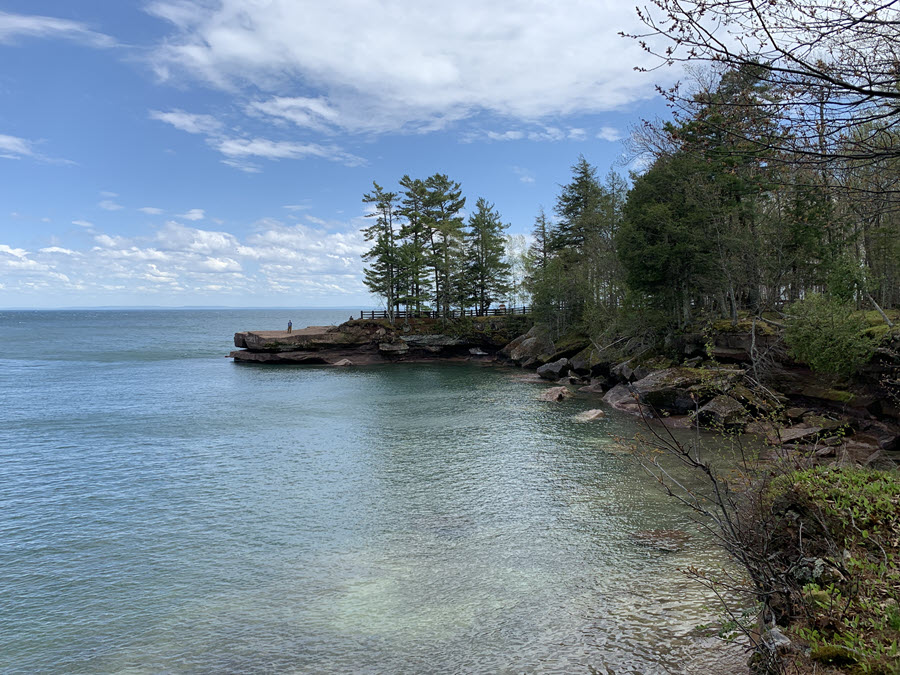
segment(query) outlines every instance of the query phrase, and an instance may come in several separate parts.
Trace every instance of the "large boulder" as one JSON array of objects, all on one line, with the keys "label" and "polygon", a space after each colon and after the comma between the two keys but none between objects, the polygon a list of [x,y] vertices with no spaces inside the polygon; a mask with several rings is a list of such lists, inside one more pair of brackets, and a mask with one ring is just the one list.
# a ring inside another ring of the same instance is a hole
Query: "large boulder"
[{"label": "large boulder", "polygon": [[694,409],[695,404],[690,389],[703,382],[706,371],[698,369],[679,367],[671,367],[651,373],[633,384],[633,390],[639,397],[641,402],[653,407],[659,411],[664,411],[676,414],[684,414]]},{"label": "large boulder", "polygon": [[608,374],[610,371],[610,363],[601,357],[600,352],[593,346],[588,346],[571,358],[569,362],[572,370],[580,375],[591,375]]},{"label": "large boulder", "polygon": [[718,428],[731,428],[743,426],[747,422],[748,411],[740,402],[730,396],[724,395],[718,395],[698,410],[698,421],[702,426]]},{"label": "large boulder", "polygon": [[569,362],[567,358],[562,358],[554,362],[543,365],[537,368],[537,373],[541,378],[555,381],[569,372],[570,368]]},{"label": "large boulder", "polygon": [[608,391],[604,396],[603,401],[617,408],[618,404],[627,401],[635,402],[634,394],[629,386],[624,384],[619,384]]},{"label": "large boulder", "polygon": [[591,379],[589,384],[580,388],[579,391],[587,393],[598,394],[603,394],[609,387],[608,381],[603,377],[595,377]]},{"label": "large boulder", "polygon": [[612,388],[604,395],[603,400],[615,409],[635,415],[649,417],[653,416],[652,412],[649,407],[641,404],[636,400],[635,395],[630,386],[625,384],[619,384]]},{"label": "large boulder", "polygon": [[534,326],[526,335],[525,339],[521,341],[518,345],[509,350],[509,358],[514,361],[525,367],[530,367],[540,365],[542,357],[555,351],[553,343],[548,333]]},{"label": "large boulder", "polygon": [[649,369],[643,366],[635,364],[632,359],[621,363],[611,369],[611,373],[614,377],[623,382],[632,382],[642,379],[652,373]]}]

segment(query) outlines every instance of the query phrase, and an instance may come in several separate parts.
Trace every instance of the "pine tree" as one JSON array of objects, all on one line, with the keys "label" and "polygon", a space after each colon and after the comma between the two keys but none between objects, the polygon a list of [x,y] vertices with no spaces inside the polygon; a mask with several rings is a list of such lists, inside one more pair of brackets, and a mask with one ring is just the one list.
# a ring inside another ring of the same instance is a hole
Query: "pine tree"
[{"label": "pine tree", "polygon": [[503,223],[499,214],[489,202],[483,198],[478,198],[476,205],[476,212],[469,217],[469,230],[466,236],[467,270],[472,297],[480,315],[484,315],[491,303],[505,295],[509,290],[510,265],[505,259],[505,240],[504,231],[508,226]]},{"label": "pine tree", "polygon": [[459,281],[453,273],[461,263],[464,225],[460,214],[465,205],[466,198],[462,196],[460,183],[450,180],[446,174],[434,174],[425,181],[426,193],[424,222],[427,227],[430,246],[429,262],[433,271],[435,304],[444,318],[449,317],[451,305],[458,298],[459,294],[453,283]]},{"label": "pine tree", "polygon": [[364,282],[371,292],[385,298],[389,320],[393,322],[395,312],[399,303],[398,298],[399,263],[397,242],[394,223],[397,194],[392,192],[385,192],[382,187],[373,181],[374,191],[364,195],[362,201],[374,205],[374,211],[365,217],[375,218],[375,223],[363,230],[366,240],[375,242],[373,246],[362,258],[371,264],[364,269]]},{"label": "pine tree", "polygon": [[411,179],[407,174],[398,182],[403,189],[401,204],[398,212],[406,220],[400,229],[400,235],[404,240],[404,269],[408,287],[404,304],[418,314],[432,297],[432,289],[428,271],[428,256],[429,234],[427,224],[426,204],[428,193],[425,183],[420,179]]},{"label": "pine tree", "polygon": [[580,253],[589,234],[597,229],[603,191],[596,177],[596,170],[582,155],[572,168],[573,177],[570,183],[562,187],[555,209],[559,221],[553,231],[551,239],[551,250],[556,253],[567,250],[571,253]]},{"label": "pine tree", "polygon": [[530,248],[530,254],[536,269],[540,270],[544,270],[548,264],[551,253],[551,245],[550,240],[552,232],[552,227],[548,220],[544,211],[543,207],[540,207],[538,215],[535,219],[534,227],[532,231],[533,242]]}]

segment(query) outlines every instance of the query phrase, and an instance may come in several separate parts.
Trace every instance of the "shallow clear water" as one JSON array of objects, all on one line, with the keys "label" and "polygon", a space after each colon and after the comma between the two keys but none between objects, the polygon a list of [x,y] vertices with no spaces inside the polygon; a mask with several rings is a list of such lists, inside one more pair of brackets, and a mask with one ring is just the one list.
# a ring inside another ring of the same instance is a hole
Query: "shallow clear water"
[{"label": "shallow clear water", "polygon": [[[234,331],[340,322],[348,312],[160,311],[0,312],[0,613],[0,671],[14,673],[272,673],[569,672],[632,673],[735,672],[742,655],[695,637],[693,628],[715,616],[712,598],[678,571],[689,564],[720,566],[723,557],[675,505],[657,492],[614,439],[636,433],[635,419],[614,413],[590,425],[573,422],[573,415],[598,404],[586,398],[551,405],[535,398],[541,387],[515,371],[468,364],[420,364],[345,368],[236,365],[226,358]],[[664,554],[635,544],[634,531],[661,528],[686,529],[692,538],[684,552]]]}]

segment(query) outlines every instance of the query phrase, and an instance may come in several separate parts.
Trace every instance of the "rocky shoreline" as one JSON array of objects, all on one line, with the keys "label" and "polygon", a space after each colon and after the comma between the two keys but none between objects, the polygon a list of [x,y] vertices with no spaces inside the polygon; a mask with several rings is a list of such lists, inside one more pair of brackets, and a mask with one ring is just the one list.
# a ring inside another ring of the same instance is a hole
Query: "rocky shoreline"
[{"label": "rocky shoreline", "polygon": [[[771,334],[762,336],[738,331],[723,332],[710,336],[684,334],[676,348],[682,356],[680,364],[669,358],[622,358],[623,350],[609,350],[590,343],[578,352],[573,344],[551,355],[555,346],[547,334],[536,327],[500,350],[501,355],[524,368],[536,368],[538,375],[568,389],[598,395],[612,408],[656,420],[667,427],[684,428],[699,427],[714,430],[758,435],[770,449],[766,457],[794,457],[808,463],[832,463],[892,469],[900,459],[900,407],[897,400],[899,363],[896,344],[881,350],[864,371],[847,380],[814,373],[803,364],[792,362],[778,346],[779,335]],[[782,359],[766,361],[765,385],[754,376],[753,357],[756,349],[774,350]],[[555,399],[566,395],[560,390]]]},{"label": "rocky shoreline", "polygon": [[496,360],[498,351],[516,335],[531,327],[531,320],[521,315],[458,321],[448,328],[437,320],[421,319],[395,326],[384,320],[350,320],[338,326],[311,327],[288,333],[284,331],[253,331],[239,332],[234,335],[234,345],[241,349],[228,355],[236,361],[271,364],[365,365],[430,360],[461,359]]},{"label": "rocky shoreline", "polygon": [[[352,320],[338,326],[305,328],[291,333],[284,331],[247,331],[234,334],[235,351],[229,355],[235,362],[347,366],[442,360],[466,360],[513,365],[532,370],[559,389],[545,392],[547,400],[558,400],[575,392],[597,396],[614,409],[651,418],[671,427],[699,427],[757,434],[772,448],[770,455],[794,455],[818,461],[877,467],[891,467],[900,457],[900,407],[896,398],[898,371],[897,344],[881,350],[864,371],[845,381],[814,373],[802,364],[791,362],[778,347],[780,337],[774,332],[727,330],[712,335],[684,334],[669,352],[681,354],[680,363],[671,358],[630,355],[632,339],[615,348],[604,348],[584,339],[570,339],[562,344],[553,340],[548,332],[522,316],[478,319],[446,325],[436,320],[419,320],[394,326],[383,320]],[[776,354],[780,359],[765,358],[765,385],[759,381],[760,353]]]}]

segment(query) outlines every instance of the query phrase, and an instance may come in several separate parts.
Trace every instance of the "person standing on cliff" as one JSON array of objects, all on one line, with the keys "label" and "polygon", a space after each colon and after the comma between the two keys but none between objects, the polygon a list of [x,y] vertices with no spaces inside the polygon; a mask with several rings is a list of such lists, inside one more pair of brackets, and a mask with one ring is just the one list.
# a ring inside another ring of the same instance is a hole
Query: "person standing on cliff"
[{"label": "person standing on cliff", "polygon": [[292,332],[292,322],[290,319],[288,322],[287,328],[287,332],[290,333]]}]

